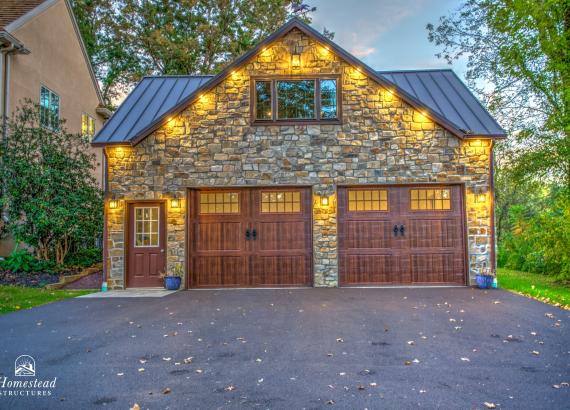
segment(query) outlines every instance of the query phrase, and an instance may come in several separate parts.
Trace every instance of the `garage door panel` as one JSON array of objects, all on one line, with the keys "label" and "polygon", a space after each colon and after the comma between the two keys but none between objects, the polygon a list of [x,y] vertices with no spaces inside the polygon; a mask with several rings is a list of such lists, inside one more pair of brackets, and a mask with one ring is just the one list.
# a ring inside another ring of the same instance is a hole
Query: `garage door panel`
[{"label": "garage door panel", "polygon": [[398,276],[398,268],[397,259],[392,255],[377,255],[358,254],[346,256],[343,261],[346,266],[344,268],[345,275],[343,281],[347,284],[388,284],[399,281]]},{"label": "garage door panel", "polygon": [[194,259],[193,274],[194,274],[193,281],[194,286],[199,287],[223,287],[246,286],[249,284],[244,282],[243,272],[247,269],[247,260],[245,257],[233,256],[228,256],[224,257],[220,256],[202,256]]},{"label": "garage door panel", "polygon": [[292,256],[264,256],[254,258],[252,281],[253,286],[293,286],[310,285],[310,267],[306,255],[294,255]]},{"label": "garage door panel", "polygon": [[306,221],[277,221],[273,222],[260,222],[256,224],[258,246],[260,251],[283,251],[306,250],[310,238],[306,238]]},{"label": "garage door panel", "polygon": [[453,248],[462,243],[461,236],[461,232],[460,220],[457,218],[447,218],[409,219],[409,246],[412,248]]},{"label": "garage door panel", "polygon": [[463,270],[461,265],[452,253],[445,254],[441,253],[434,253],[430,254],[411,254],[411,265],[413,282],[418,283],[463,283]]},{"label": "garage door panel", "polygon": [[352,221],[346,221],[344,244],[345,249],[387,249],[392,247],[392,225],[390,221],[382,220],[354,220]]},{"label": "garage door panel", "polygon": [[195,244],[197,251],[238,251],[243,249],[245,228],[242,222],[207,222],[197,224],[197,230]]}]

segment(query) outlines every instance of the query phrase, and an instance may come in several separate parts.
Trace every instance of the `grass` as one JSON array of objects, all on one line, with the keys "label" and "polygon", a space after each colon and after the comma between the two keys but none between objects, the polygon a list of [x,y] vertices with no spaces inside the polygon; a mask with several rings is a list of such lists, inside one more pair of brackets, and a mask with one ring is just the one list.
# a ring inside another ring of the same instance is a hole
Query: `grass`
[{"label": "grass", "polygon": [[570,310],[570,284],[558,282],[551,277],[543,275],[517,271],[502,268],[497,269],[498,287],[517,293],[557,306]]},{"label": "grass", "polygon": [[27,309],[37,306],[56,301],[86,294],[94,292],[91,290],[49,290],[41,288],[30,288],[10,286],[0,286],[0,314]]}]

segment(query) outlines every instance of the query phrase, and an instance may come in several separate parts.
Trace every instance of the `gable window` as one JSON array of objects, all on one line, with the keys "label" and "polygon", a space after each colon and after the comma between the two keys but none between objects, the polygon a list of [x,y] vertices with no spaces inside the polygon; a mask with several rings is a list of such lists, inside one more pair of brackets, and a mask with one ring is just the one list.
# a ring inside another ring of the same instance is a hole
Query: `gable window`
[{"label": "gable window", "polygon": [[339,104],[338,78],[292,78],[254,79],[252,86],[253,93],[252,98],[252,119],[254,123],[289,122],[338,122],[340,116],[338,108]]},{"label": "gable window", "polygon": [[41,86],[40,95],[40,125],[51,130],[57,130],[59,127],[60,116],[59,113],[59,107],[60,105],[59,96],[45,86]]},{"label": "gable window", "polygon": [[81,122],[81,126],[82,134],[86,141],[91,142],[93,137],[95,133],[95,123],[93,118],[87,114],[83,113],[82,115]]}]

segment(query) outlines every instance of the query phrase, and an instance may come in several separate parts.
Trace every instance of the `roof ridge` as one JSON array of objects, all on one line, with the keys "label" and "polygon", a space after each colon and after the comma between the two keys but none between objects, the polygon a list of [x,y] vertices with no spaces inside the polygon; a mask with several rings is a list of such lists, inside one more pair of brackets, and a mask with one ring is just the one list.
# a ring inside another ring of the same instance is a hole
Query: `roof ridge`
[{"label": "roof ridge", "polygon": [[146,75],[141,78],[195,78],[212,77],[215,75],[213,74],[167,74],[163,75]]},{"label": "roof ridge", "polygon": [[430,69],[408,69],[386,70],[376,70],[376,72],[381,74],[394,73],[405,73],[426,72],[438,72],[445,71],[456,72],[451,68],[432,68]]}]

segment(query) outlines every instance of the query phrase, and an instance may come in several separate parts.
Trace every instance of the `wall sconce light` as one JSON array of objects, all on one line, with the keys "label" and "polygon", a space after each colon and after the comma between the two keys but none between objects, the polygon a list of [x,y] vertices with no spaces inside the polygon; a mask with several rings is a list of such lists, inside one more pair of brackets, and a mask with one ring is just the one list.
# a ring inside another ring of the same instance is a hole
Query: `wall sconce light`
[{"label": "wall sconce light", "polygon": [[174,197],[174,198],[171,199],[171,208],[180,208],[181,206],[181,202],[179,198]]},{"label": "wall sconce light", "polygon": [[118,209],[119,207],[119,202],[121,202],[113,197],[109,202],[109,209]]},{"label": "wall sconce light", "polygon": [[292,54],[291,61],[291,66],[295,69],[299,69],[301,64],[300,55],[301,54]]},{"label": "wall sconce light", "polygon": [[325,196],[322,196],[320,199],[321,206],[326,207],[328,207],[329,203],[329,198]]},{"label": "wall sconce light", "polygon": [[476,194],[475,195],[475,202],[481,204],[486,202],[486,194],[484,193],[478,193]]}]

